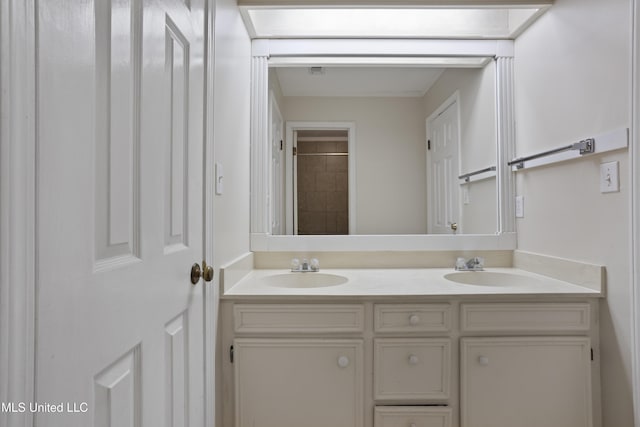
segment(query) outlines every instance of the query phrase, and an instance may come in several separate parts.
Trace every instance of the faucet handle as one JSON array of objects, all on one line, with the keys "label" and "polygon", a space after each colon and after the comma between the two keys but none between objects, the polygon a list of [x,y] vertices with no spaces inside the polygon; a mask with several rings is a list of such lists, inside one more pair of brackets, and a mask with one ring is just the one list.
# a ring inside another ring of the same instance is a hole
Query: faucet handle
[{"label": "faucet handle", "polygon": [[319,260],[316,258],[311,258],[310,263],[310,268],[314,271],[318,271],[319,269]]},{"label": "faucet handle", "polygon": [[457,270],[464,270],[466,266],[466,262],[464,258],[463,257],[459,257],[456,259],[455,268]]},{"label": "faucet handle", "polygon": [[300,268],[300,262],[298,258],[293,258],[291,261],[291,271],[298,271]]}]

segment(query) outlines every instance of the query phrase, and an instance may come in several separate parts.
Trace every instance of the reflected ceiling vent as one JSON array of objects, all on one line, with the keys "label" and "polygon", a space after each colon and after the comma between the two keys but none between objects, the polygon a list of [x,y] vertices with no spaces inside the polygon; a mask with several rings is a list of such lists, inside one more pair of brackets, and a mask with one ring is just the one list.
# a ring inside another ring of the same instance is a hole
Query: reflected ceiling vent
[{"label": "reflected ceiling vent", "polygon": [[325,73],[325,68],[320,66],[311,66],[313,67],[309,67],[308,70],[309,74],[314,75],[324,75]]}]

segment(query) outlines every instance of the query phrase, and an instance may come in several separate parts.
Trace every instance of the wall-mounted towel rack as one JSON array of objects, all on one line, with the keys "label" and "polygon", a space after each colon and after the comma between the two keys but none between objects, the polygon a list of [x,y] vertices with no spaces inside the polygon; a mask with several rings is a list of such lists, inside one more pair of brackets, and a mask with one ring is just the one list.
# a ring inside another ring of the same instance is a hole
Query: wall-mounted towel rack
[{"label": "wall-mounted towel rack", "polygon": [[349,154],[350,153],[342,152],[325,152],[321,153],[297,153],[294,155],[299,156],[348,156]]},{"label": "wall-mounted towel rack", "polygon": [[516,158],[507,163],[511,167],[513,171],[519,171],[525,169],[578,158],[592,154],[602,153],[628,147],[628,128],[621,128],[612,131],[597,135],[593,137],[555,149],[546,151],[531,155]]},{"label": "wall-mounted towel rack", "polygon": [[[495,172],[496,170],[496,166],[493,166],[467,173],[459,176],[458,178],[462,180],[466,183],[470,182],[471,181],[471,177],[477,176],[482,174],[486,174],[490,172]],[[487,178],[487,177],[491,176],[495,176],[495,174],[488,174],[487,176],[483,176],[481,179]]]},{"label": "wall-mounted towel rack", "polygon": [[571,150],[578,150],[581,155],[595,153],[595,138],[589,138],[566,146],[551,150],[546,151],[532,155],[515,159],[507,163],[511,166],[515,165],[517,169],[521,169],[524,167],[524,163],[528,161],[537,159],[559,153]]}]

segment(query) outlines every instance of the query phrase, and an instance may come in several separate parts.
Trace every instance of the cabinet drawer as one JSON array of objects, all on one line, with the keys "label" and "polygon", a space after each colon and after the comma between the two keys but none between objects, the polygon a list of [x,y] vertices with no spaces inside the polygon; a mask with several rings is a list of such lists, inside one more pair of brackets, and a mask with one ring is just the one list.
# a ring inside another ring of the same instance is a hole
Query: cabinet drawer
[{"label": "cabinet drawer", "polygon": [[389,332],[448,332],[451,326],[450,317],[451,308],[449,304],[419,304],[415,305],[397,304],[376,304],[375,307],[374,323],[375,331],[380,333]]},{"label": "cabinet drawer", "polygon": [[437,407],[404,407],[380,406],[375,408],[374,419],[374,427],[451,427],[451,408]]},{"label": "cabinet drawer", "polygon": [[411,401],[426,401],[447,399],[449,396],[451,343],[449,338],[419,338],[414,339],[400,338],[374,339],[374,396],[375,400],[390,401],[396,400]]},{"label": "cabinet drawer", "polygon": [[461,309],[461,330],[470,332],[491,331],[501,332],[521,331],[588,331],[590,326],[590,307],[588,303],[508,303],[486,304],[462,304]]},{"label": "cabinet drawer", "polygon": [[360,305],[347,305],[343,304],[333,305],[289,304],[285,305],[269,304],[238,304],[233,307],[234,315],[234,329],[236,333],[335,333],[362,332],[364,327],[364,307]]}]

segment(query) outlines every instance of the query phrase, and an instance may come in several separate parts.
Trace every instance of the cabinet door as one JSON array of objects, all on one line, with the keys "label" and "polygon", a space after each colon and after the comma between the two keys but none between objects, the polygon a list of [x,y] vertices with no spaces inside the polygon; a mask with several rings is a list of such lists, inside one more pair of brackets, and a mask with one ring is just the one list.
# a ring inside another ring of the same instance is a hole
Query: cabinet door
[{"label": "cabinet door", "polygon": [[590,367],[590,343],[587,337],[524,337],[520,338],[465,338],[461,340],[461,427],[592,427],[592,403]]},{"label": "cabinet door", "polygon": [[361,427],[363,423],[363,340],[276,339],[235,339],[234,346],[236,417],[236,427]]}]

